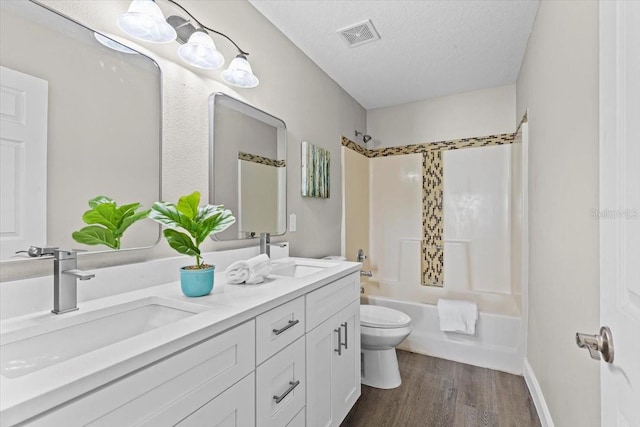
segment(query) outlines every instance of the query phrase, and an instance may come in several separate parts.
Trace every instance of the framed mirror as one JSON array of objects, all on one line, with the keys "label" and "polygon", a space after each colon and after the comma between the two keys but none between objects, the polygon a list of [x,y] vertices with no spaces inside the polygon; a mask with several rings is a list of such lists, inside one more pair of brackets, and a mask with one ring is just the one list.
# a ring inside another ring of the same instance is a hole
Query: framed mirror
[{"label": "framed mirror", "polygon": [[[145,210],[160,198],[161,123],[161,72],[155,61],[33,1],[4,1],[0,2],[0,65],[2,69],[2,134],[0,139],[2,174],[0,200],[2,221],[0,233],[2,252],[0,260],[13,259],[16,250],[25,250],[31,245],[103,251],[110,250],[107,246],[79,244],[71,234],[85,226],[82,216],[89,209],[88,201],[98,196],[109,197],[121,205],[139,202]],[[122,237],[121,249],[152,247],[160,239],[160,226],[147,219],[134,223]]]},{"label": "framed mirror", "polygon": [[215,93],[210,96],[210,203],[222,204],[233,212],[237,219],[236,223],[224,232],[215,235],[216,240],[235,240],[259,237],[261,233],[269,233],[274,236],[286,234],[286,200],[286,124],[280,119],[241,101],[222,93]]}]

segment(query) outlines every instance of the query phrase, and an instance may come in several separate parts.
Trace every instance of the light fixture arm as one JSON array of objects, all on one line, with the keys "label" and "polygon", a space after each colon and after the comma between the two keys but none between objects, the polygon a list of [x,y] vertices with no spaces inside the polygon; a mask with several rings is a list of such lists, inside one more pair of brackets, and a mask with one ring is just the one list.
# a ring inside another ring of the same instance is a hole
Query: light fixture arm
[{"label": "light fixture arm", "polygon": [[233,44],[239,52],[241,54],[246,56],[250,54],[249,53],[241,49],[230,37],[223,33],[219,31],[213,29],[203,24],[196,18],[185,8],[174,0],[165,0],[174,5],[180,9],[192,19],[196,23],[197,23],[200,28],[211,32],[219,35],[225,38]]}]

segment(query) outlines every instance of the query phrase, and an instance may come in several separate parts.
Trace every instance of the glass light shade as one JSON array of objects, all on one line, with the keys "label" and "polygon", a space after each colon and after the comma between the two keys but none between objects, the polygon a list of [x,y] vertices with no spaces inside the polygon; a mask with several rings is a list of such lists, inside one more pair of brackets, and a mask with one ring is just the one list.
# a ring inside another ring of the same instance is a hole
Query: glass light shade
[{"label": "glass light shade", "polygon": [[176,32],[174,28],[167,23],[162,12],[157,4],[151,0],[132,0],[130,5],[128,11],[120,16],[117,22],[118,26],[127,34],[138,39],[155,43],[167,43],[176,39]]},{"label": "glass light shade", "polygon": [[245,88],[251,88],[256,87],[259,83],[258,78],[253,74],[251,66],[244,55],[238,54],[231,62],[228,68],[220,74],[224,81],[232,85]]},{"label": "glass light shade", "polygon": [[188,42],[178,48],[178,54],[182,60],[191,65],[205,69],[219,69],[224,63],[224,56],[217,50],[213,41],[209,35],[202,31],[195,31],[189,38]]}]

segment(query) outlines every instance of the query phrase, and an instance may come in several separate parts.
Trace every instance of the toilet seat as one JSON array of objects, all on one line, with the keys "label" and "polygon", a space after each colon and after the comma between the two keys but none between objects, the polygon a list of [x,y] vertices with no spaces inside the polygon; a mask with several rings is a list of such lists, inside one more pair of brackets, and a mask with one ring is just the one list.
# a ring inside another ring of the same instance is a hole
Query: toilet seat
[{"label": "toilet seat", "polygon": [[366,327],[387,329],[402,328],[408,326],[411,322],[411,318],[403,312],[393,309],[387,307],[370,305],[360,305],[360,325]]}]

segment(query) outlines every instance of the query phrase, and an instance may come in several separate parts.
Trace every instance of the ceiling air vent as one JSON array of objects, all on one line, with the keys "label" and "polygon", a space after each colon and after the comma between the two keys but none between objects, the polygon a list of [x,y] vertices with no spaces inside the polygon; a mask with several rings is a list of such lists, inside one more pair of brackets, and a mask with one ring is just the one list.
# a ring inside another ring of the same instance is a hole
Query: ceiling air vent
[{"label": "ceiling air vent", "polygon": [[372,24],[371,19],[363,22],[356,24],[338,31],[346,41],[349,46],[354,47],[373,41],[381,39],[379,35]]}]

